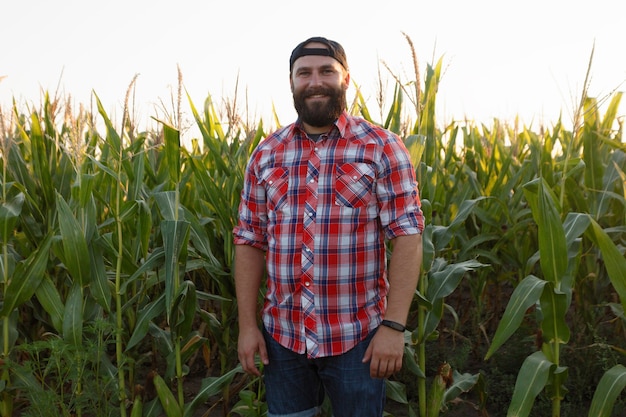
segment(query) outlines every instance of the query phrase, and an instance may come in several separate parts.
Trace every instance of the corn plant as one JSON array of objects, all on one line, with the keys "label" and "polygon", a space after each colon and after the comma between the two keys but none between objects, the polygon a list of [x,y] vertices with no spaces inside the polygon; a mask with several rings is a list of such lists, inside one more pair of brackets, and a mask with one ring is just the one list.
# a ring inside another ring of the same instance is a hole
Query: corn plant
[{"label": "corn plant", "polygon": [[[520,370],[508,414],[512,416],[528,416],[536,397],[545,388],[552,401],[552,416],[561,416],[561,403],[565,397],[568,368],[562,364],[563,346],[569,342],[571,333],[565,316],[572,305],[572,296],[578,280],[591,272],[598,274],[596,265],[600,264],[624,306],[626,293],[626,260],[619,244],[625,231],[623,226],[625,186],[621,174],[624,169],[623,143],[611,138],[611,128],[621,94],[614,97],[604,121],[599,120],[595,100],[585,100],[585,123],[580,136],[571,136],[571,143],[565,143],[565,157],[555,163],[548,147],[537,147],[539,177],[525,184],[523,190],[537,228],[538,252],[529,259],[529,266],[538,265],[536,270],[540,275],[528,274],[515,288],[486,356],[491,357],[496,351],[518,328],[528,309],[535,306],[537,319],[540,324],[541,349],[527,357]],[[609,384],[624,378],[623,367],[617,365],[605,374],[605,379],[596,392],[589,416],[610,415],[613,403],[606,399],[616,399],[616,388],[624,385]],[[576,143],[585,145],[582,158],[577,158]],[[608,227],[616,214],[619,227]],[[585,210],[581,212],[570,211],[572,208]],[[589,265],[593,263],[592,270],[584,267]],[[557,173],[563,174],[559,181]]]},{"label": "corn plant", "polygon": [[[0,288],[0,416],[40,414],[119,416],[191,416],[216,394],[225,407],[224,414],[262,415],[265,411],[262,380],[241,376],[236,356],[236,302],[231,269],[233,253],[232,237],[245,165],[251,152],[265,136],[263,121],[251,127],[238,118],[235,103],[227,103],[225,117],[209,96],[199,109],[188,99],[192,116],[202,136],[181,147],[181,116],[157,119],[157,128],[139,133],[129,115],[127,97],[120,127],[115,125],[94,93],[96,115],[81,108],[77,112],[46,95],[41,109],[11,109],[10,120],[2,115],[0,234],[2,248]],[[393,101],[380,113],[381,125],[399,134],[414,160],[427,225],[424,232],[424,266],[409,317],[404,374],[387,382],[388,397],[408,405],[408,414],[434,417],[469,390],[486,406],[484,396],[489,390],[489,366],[515,334],[532,349],[517,372],[517,382],[510,399],[509,415],[530,415],[539,397],[549,398],[553,416],[567,412],[575,352],[601,344],[619,356],[625,353],[618,340],[626,335],[624,242],[626,218],[626,156],[618,110],[621,94],[614,94],[602,118],[596,100],[585,96],[571,130],[560,120],[550,129],[540,128],[539,132],[495,120],[491,126],[455,121],[442,127],[436,123],[435,108],[443,61],[426,67],[423,84],[414,49],[415,80],[405,83],[394,75]],[[613,359],[600,365],[588,415],[609,417],[626,384],[625,365]],[[431,361],[428,346],[444,341],[450,324],[485,358],[479,373],[464,373],[447,361]],[[205,373],[201,386],[191,397],[183,397],[186,382],[198,362]],[[616,338],[592,344],[581,328],[600,329],[610,322]],[[374,122],[359,89],[350,111]],[[105,126],[102,135],[96,128],[96,118]],[[44,400],[54,407],[40,408]]]}]

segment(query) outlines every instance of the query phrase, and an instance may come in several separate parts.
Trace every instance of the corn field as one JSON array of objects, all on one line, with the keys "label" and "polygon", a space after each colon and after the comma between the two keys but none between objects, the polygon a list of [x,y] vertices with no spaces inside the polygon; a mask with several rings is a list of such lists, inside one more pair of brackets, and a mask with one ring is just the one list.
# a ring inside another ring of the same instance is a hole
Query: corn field
[{"label": "corn field", "polygon": [[[47,94],[39,109],[1,108],[0,317],[0,416],[210,416],[265,416],[263,381],[244,375],[236,362],[236,301],[231,268],[233,256],[231,232],[235,224],[244,168],[251,151],[266,135],[261,119],[252,128],[228,111],[225,117],[209,96],[201,108],[186,99],[200,135],[187,146],[181,146],[180,108],[150,131],[138,131],[126,107],[120,125],[113,122],[94,93],[96,111],[76,110]],[[398,79],[385,120],[373,120],[361,93],[357,90],[350,111],[400,134],[414,159],[427,226],[424,233],[424,266],[410,314],[403,371],[387,382],[388,398],[396,416],[434,417],[453,412],[460,403],[470,403],[478,416],[618,416],[626,411],[626,344],[626,146],[619,109],[622,93],[615,93],[605,101],[583,95],[571,126],[562,120],[536,130],[495,120],[491,126],[454,121],[440,128],[434,113],[443,62],[437,61],[408,83]]]}]

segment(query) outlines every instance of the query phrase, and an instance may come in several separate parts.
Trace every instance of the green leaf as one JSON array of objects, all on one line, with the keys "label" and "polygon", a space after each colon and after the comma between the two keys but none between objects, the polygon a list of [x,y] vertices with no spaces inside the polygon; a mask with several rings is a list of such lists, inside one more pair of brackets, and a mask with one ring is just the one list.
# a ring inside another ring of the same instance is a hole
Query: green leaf
[{"label": "green leaf", "polygon": [[109,314],[111,310],[111,292],[105,266],[104,258],[102,254],[95,245],[91,245],[89,249],[91,270],[92,272],[92,278],[89,287],[92,295],[98,304]]},{"label": "green leaf", "polygon": [[79,223],[74,216],[70,208],[61,195],[57,193],[57,209],[59,221],[59,225],[64,257],[64,263],[70,274],[80,285],[88,285],[91,276],[90,265],[90,257],[86,241]]},{"label": "green leaf", "polygon": [[148,259],[142,264],[137,269],[131,276],[122,283],[120,290],[120,294],[126,294],[128,286],[130,285],[139,278],[147,272],[155,270],[162,265],[165,258],[165,252],[163,248],[159,247],[160,248],[155,248],[153,252],[149,254]]},{"label": "green leaf", "polygon": [[10,200],[4,203],[0,207],[0,238],[2,244],[7,244],[15,231],[14,228],[17,221],[22,210],[22,208],[25,198],[24,194],[20,192]]},{"label": "green leaf", "polygon": [[62,333],[63,327],[63,319],[65,307],[58,291],[51,279],[46,276],[41,281],[35,292],[37,299],[43,308],[49,315],[55,329],[60,333]]},{"label": "green leaf", "polygon": [[153,222],[150,207],[146,201],[142,200],[137,200],[137,210],[138,208],[137,217],[137,231],[139,239],[141,253],[143,258],[147,258],[150,248],[150,240],[152,236],[152,232]]},{"label": "green leaf", "polygon": [[386,390],[386,396],[391,399],[399,403],[404,404],[408,404],[408,402],[405,384],[398,381],[385,380]]},{"label": "green leaf", "polygon": [[166,191],[164,192],[159,192],[154,194],[154,197],[161,214],[165,220],[172,221],[176,221],[179,217],[177,199],[175,191]]},{"label": "green leaf", "polygon": [[556,199],[544,179],[541,178],[524,186],[524,192],[531,206],[533,217],[538,225],[539,235],[538,234],[541,269],[546,280],[554,283],[556,288],[560,290],[560,283],[567,269],[568,257],[564,228],[561,221],[559,209],[557,207]]},{"label": "green leaf", "polygon": [[449,244],[458,229],[463,226],[468,217],[473,213],[476,206],[479,202],[487,198],[488,197],[481,197],[471,200],[463,200],[455,217],[449,225],[445,227],[437,227],[433,229],[432,239],[436,249],[441,250]]},{"label": "green leaf", "polygon": [[159,374],[153,373],[153,383],[159,399],[162,405],[164,410],[167,417],[183,417],[183,411],[177,401],[173,393]]},{"label": "green leaf", "polygon": [[[552,285],[548,283],[550,285],[545,286],[540,299],[543,316],[541,323],[543,338],[546,343],[559,345],[560,344],[565,344],[569,341],[570,335],[570,331],[565,320],[565,316],[568,309],[568,303],[566,294],[555,291]],[[558,350],[558,345],[553,348]],[[556,361],[555,357],[550,359]]]},{"label": "green leaf", "polygon": [[209,398],[221,392],[222,388],[230,384],[236,374],[243,372],[240,364],[234,368],[219,377],[211,377],[203,379],[201,389],[196,394],[192,401],[188,403],[186,403],[184,411],[184,417],[192,417],[199,406],[203,405]]},{"label": "green leaf", "polygon": [[600,380],[593,397],[589,412],[589,417],[609,417],[613,415],[612,412],[616,400],[619,394],[623,391],[626,386],[626,368],[622,365],[618,364],[607,371]]},{"label": "green leaf", "polygon": [[536,397],[545,387],[549,377],[550,371],[554,366],[545,356],[542,352],[536,352],[525,359],[518,374],[510,406],[508,407],[507,417],[525,417],[529,416]]},{"label": "green leaf", "polygon": [[453,373],[453,383],[446,389],[443,400],[445,404],[457,398],[463,393],[469,392],[474,387],[481,377],[481,374],[479,373],[472,375],[467,373],[461,374],[455,370]]},{"label": "green leaf", "polygon": [[177,335],[184,337],[190,333],[193,327],[193,323],[195,318],[195,312],[198,307],[195,284],[191,280],[186,280],[181,283],[179,291],[175,299],[171,314],[178,316],[173,318],[173,329]]},{"label": "green leaf", "polygon": [[520,282],[513,292],[502,317],[499,323],[491,344],[487,353],[484,359],[489,359],[495,352],[517,329],[521,323],[526,313],[527,309],[538,302],[547,282],[534,276],[529,275]]},{"label": "green leaf", "polygon": [[81,346],[82,342],[83,322],[83,288],[76,282],[71,288],[65,305],[63,321],[63,337],[67,342],[76,346]]},{"label": "green leaf", "polygon": [[588,231],[588,235],[593,242],[598,246],[602,254],[602,258],[612,284],[619,296],[622,305],[626,311],[626,259],[623,254],[612,241],[609,236],[595,220],[591,219],[591,227]]},{"label": "green leaf", "polygon": [[52,236],[48,235],[37,249],[31,252],[28,258],[18,264],[5,290],[2,310],[0,310],[0,318],[7,317],[13,310],[32,297],[43,279],[49,257],[49,254],[52,241]]},{"label": "green leaf", "polygon": [[161,294],[158,298],[150,303],[139,311],[136,324],[132,335],[126,346],[126,351],[128,351],[144,339],[149,330],[150,323],[165,311],[165,294]]},{"label": "green leaf", "polygon": [[31,140],[32,162],[32,167],[34,172],[34,176],[39,182],[39,191],[42,195],[47,205],[51,206],[54,198],[54,190],[56,189],[52,181],[51,172],[52,172],[49,160],[49,152],[47,146],[47,140],[42,129],[41,122],[37,113],[33,112],[31,116],[30,136]]},{"label": "green leaf", "polygon": [[457,288],[464,275],[468,272],[486,265],[473,260],[461,262],[446,265],[444,269],[429,274],[426,297],[432,304],[432,309],[428,310],[425,317],[425,322],[424,337],[427,338],[436,328],[443,314],[443,300]]},{"label": "green leaf", "polygon": [[165,285],[166,307],[168,321],[171,325],[173,301],[177,295],[179,284],[179,266],[181,259],[181,254],[186,248],[189,237],[189,222],[164,220],[161,225],[165,254]]},{"label": "green leaf", "polygon": [[165,160],[167,164],[170,180],[174,184],[178,184],[180,181],[180,169],[181,171],[180,162],[180,134],[178,130],[171,126],[165,123],[162,123],[164,130],[165,154]]}]

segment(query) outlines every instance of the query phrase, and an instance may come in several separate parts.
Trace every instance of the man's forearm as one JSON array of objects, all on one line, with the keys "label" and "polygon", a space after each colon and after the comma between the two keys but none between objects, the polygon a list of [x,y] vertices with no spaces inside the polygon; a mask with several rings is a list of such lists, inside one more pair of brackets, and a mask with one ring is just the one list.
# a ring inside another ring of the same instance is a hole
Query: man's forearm
[{"label": "man's forearm", "polygon": [[387,309],[385,319],[397,322],[405,325],[412,300],[418,283],[422,261],[422,235],[418,235],[400,236],[393,240],[393,249],[390,262],[388,276],[390,284]]},{"label": "man's forearm", "polygon": [[245,245],[236,245],[235,250],[234,272],[238,310],[239,325],[240,329],[248,327],[257,326],[258,300],[258,296],[261,283],[265,268],[265,252],[256,248]]}]

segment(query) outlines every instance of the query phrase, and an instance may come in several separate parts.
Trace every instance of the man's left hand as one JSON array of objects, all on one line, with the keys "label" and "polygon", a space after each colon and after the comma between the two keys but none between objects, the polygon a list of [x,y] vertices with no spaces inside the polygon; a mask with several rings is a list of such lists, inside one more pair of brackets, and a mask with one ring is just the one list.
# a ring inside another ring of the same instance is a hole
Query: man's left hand
[{"label": "man's left hand", "polygon": [[388,328],[384,326],[380,326],[377,330],[368,347],[363,358],[363,363],[370,362],[370,375],[374,378],[387,378],[399,371],[402,367],[402,361],[404,350],[404,333]]}]

